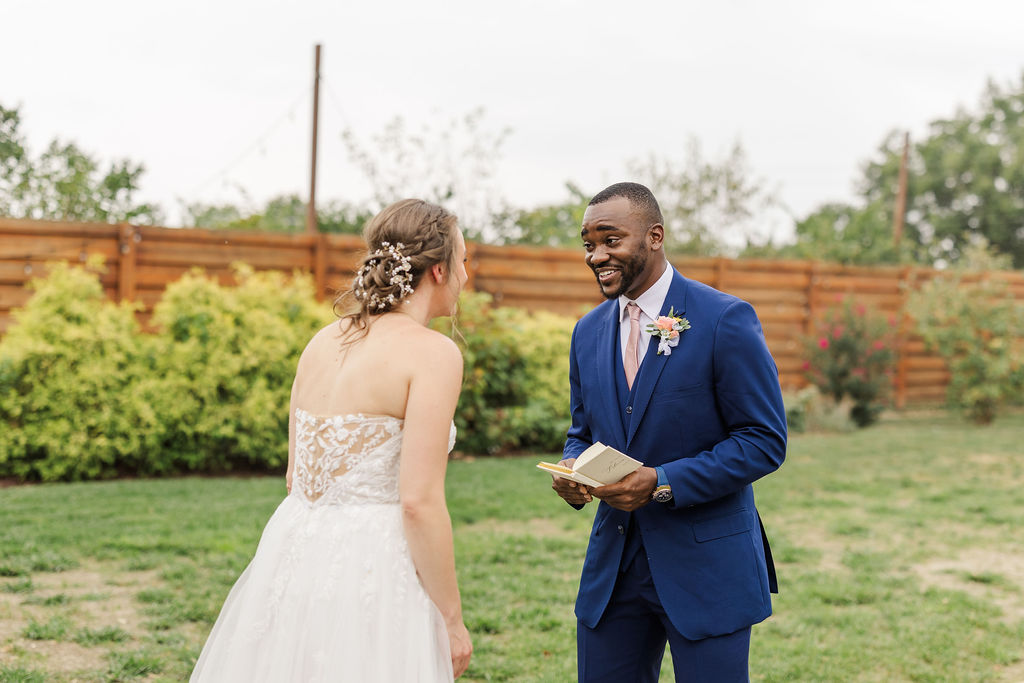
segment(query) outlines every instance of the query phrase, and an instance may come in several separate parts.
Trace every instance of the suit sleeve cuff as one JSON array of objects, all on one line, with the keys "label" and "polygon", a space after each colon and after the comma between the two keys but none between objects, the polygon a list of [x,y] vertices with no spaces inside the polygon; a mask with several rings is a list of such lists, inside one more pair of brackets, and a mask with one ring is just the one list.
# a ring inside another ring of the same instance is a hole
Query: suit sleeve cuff
[{"label": "suit sleeve cuff", "polygon": [[657,476],[657,487],[663,486],[670,485],[666,474],[662,466],[657,466],[653,469],[655,469]]}]

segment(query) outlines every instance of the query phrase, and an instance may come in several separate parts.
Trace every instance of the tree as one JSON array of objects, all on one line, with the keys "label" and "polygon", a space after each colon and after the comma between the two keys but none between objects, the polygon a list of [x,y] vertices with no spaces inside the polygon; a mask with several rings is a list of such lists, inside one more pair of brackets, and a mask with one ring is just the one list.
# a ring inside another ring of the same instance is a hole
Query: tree
[{"label": "tree", "polygon": [[126,159],[110,163],[103,173],[100,162],[73,144],[53,140],[42,154],[33,160],[20,129],[21,119],[18,108],[8,109],[0,105],[0,214],[17,218],[56,220],[72,220],[110,223],[127,222],[152,224],[160,220],[160,212],[155,205],[137,203],[134,198],[145,166]]},{"label": "tree", "polygon": [[849,265],[858,264],[869,265],[885,263],[899,263],[908,258],[913,246],[906,240],[898,248],[893,242],[889,211],[877,200],[862,208],[842,203],[825,204],[795,225],[795,243],[778,246],[771,244],[749,245],[741,254],[746,257],[766,257],[827,260]]},{"label": "tree", "polygon": [[679,167],[671,160],[652,155],[643,160],[634,160],[628,164],[629,175],[649,187],[658,199],[665,219],[666,232],[674,242],[669,246],[675,251],[699,255],[714,255],[733,251],[756,230],[753,221],[763,220],[766,210],[780,205],[773,193],[766,189],[761,180],[753,177],[742,145],[738,141],[723,158],[716,160],[705,160],[695,136],[688,140],[686,156]]},{"label": "tree", "polygon": [[[959,109],[953,117],[932,121],[928,136],[911,147],[909,158],[906,231],[914,246],[914,259],[922,263],[953,264],[960,260],[967,245],[983,237],[1000,252],[1010,255],[1016,268],[1024,268],[1024,78],[1018,84],[1002,88],[989,81],[976,112]],[[860,189],[867,201],[886,207],[887,221],[891,225],[903,135],[893,131],[882,144],[876,157],[865,166]]]},{"label": "tree", "polygon": [[400,116],[386,124],[382,132],[372,137],[369,145],[359,140],[351,130],[345,130],[342,136],[351,157],[371,185],[372,199],[369,208],[374,212],[399,199],[412,196],[443,204],[456,212],[468,238],[488,240],[495,238],[493,226],[497,219],[508,212],[496,183],[495,171],[504,142],[510,132],[507,128],[496,131],[484,129],[484,109],[479,108],[459,117],[454,117],[440,125],[425,124],[418,131],[409,131]]},{"label": "tree", "polygon": [[573,183],[567,182],[566,187],[569,197],[560,203],[542,205],[531,209],[510,209],[502,216],[495,221],[495,230],[494,241],[498,243],[544,247],[556,247],[579,246],[581,242],[579,234],[582,218],[588,202],[588,197]]},{"label": "tree", "polygon": [[[303,232],[306,228],[306,203],[297,195],[279,195],[269,200],[261,210],[249,212],[233,204],[212,204],[198,203],[186,204],[183,208],[188,226],[212,229],[258,230],[280,232]],[[333,201],[317,210],[318,231],[328,233],[337,233],[360,234],[365,223],[372,215],[366,208],[342,202]]]}]

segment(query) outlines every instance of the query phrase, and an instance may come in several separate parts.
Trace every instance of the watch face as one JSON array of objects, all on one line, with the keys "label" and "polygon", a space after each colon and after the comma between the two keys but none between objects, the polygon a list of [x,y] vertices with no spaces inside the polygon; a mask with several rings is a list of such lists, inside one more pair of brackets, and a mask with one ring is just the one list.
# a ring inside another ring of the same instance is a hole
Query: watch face
[{"label": "watch face", "polygon": [[670,490],[662,490],[654,493],[653,496],[654,501],[661,503],[667,502],[673,498],[672,494]]}]

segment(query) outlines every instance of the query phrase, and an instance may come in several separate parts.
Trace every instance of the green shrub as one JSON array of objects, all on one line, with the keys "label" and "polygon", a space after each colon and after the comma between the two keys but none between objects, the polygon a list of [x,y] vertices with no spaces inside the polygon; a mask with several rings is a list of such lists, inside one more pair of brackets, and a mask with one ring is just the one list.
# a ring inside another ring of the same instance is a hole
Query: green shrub
[{"label": "green shrub", "polygon": [[115,476],[122,471],[148,471],[158,462],[165,423],[150,407],[157,388],[148,365],[152,360],[152,341],[140,334],[132,306],[112,304],[105,296],[93,262],[87,267],[52,264],[48,278],[34,280],[28,285],[35,293],[23,308],[14,312],[14,323],[0,343],[0,475],[47,481],[91,479]]},{"label": "green shrub", "polygon": [[[507,414],[511,408],[525,406],[527,396],[526,361],[516,342],[514,327],[505,315],[491,305],[491,298],[488,294],[467,292],[461,296],[457,320],[457,331],[450,332],[462,348],[464,363],[463,385],[454,419],[459,432],[458,449],[476,453],[494,453],[507,446],[512,435],[508,434]],[[434,328],[444,331],[451,326],[442,321],[435,321]]]},{"label": "green shrub", "polygon": [[[519,309],[494,307],[490,296],[483,293],[463,293],[457,319],[458,333],[453,334],[463,351],[465,365],[463,386],[455,418],[459,433],[459,449],[475,453],[496,453],[502,451],[529,449],[558,450],[563,445],[568,424],[568,349],[573,319],[546,313],[529,313]],[[439,322],[434,327],[444,331],[450,329],[449,323]]]},{"label": "green shrub", "polygon": [[[275,470],[286,463],[289,394],[298,357],[311,336],[332,318],[327,308],[315,301],[310,277],[236,267],[236,286],[224,286],[197,270],[168,286],[151,319],[157,332],[145,335],[136,324],[134,307],[107,301],[94,269],[55,264],[48,278],[31,283],[35,291],[0,344],[0,475],[48,481],[102,478],[126,474],[161,475],[187,471],[218,472],[237,468]],[[573,319],[549,314],[494,308],[488,295],[468,293],[463,296],[457,337],[466,362],[463,391],[456,415],[460,449],[475,453],[528,449],[558,450],[568,427],[568,348]]]},{"label": "green shrub", "polygon": [[48,277],[29,285],[36,291],[24,308],[14,313],[15,323],[0,343],[0,475],[48,481],[104,478],[126,473],[153,475],[189,470],[218,471],[236,467],[277,468],[287,460],[288,397],[298,356],[315,331],[330,319],[329,311],[315,301],[309,276],[286,277],[279,273],[256,273],[247,266],[236,267],[237,287],[226,287],[196,271],[169,286],[152,317],[161,330],[153,335],[143,334],[136,323],[133,306],[113,304],[105,297],[94,267],[86,268],[54,264]]},{"label": "green shrub", "polygon": [[828,310],[816,325],[813,333],[805,339],[805,369],[808,380],[838,404],[847,397],[851,400],[850,417],[858,426],[864,427],[876,421],[884,405],[884,400],[891,387],[895,354],[893,350],[893,324],[868,312],[864,306],[843,298],[839,306]]},{"label": "green shrub", "polygon": [[235,468],[276,468],[287,462],[287,432],[289,395],[299,355],[314,333],[330,321],[330,312],[315,300],[311,277],[297,274],[290,278],[279,272],[255,272],[250,266],[235,266],[236,287],[223,286],[197,269],[168,286],[154,310],[153,321],[159,328],[155,341],[161,350],[156,367],[165,388],[158,411],[169,421],[164,453],[178,467],[203,471],[220,471]]},{"label": "green shrub", "polygon": [[955,272],[936,277],[911,293],[908,300],[908,310],[917,323],[917,330],[930,350],[938,351],[945,359],[951,372],[951,381],[948,388],[948,399],[951,404],[959,407],[977,424],[991,423],[1001,407],[1020,399],[1024,386],[1024,305],[1014,300],[1001,283],[984,278],[976,284],[964,282],[962,273]]},{"label": "green shrub", "polygon": [[572,330],[575,323],[573,318],[542,311],[528,312],[521,309],[500,308],[515,326],[514,334],[519,349],[526,361],[526,404],[510,411],[509,419],[514,427],[512,431],[517,437],[516,448],[529,450],[560,451],[563,446],[570,423],[569,406],[569,355]]}]

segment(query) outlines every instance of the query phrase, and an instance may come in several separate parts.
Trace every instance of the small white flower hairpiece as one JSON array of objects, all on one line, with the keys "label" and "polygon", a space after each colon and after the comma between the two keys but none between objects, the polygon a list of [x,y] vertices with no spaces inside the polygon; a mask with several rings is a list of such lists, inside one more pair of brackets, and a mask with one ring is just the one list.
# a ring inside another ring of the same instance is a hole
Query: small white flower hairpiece
[{"label": "small white flower hairpiece", "polygon": [[[411,259],[400,251],[406,247],[400,242],[393,245],[389,242],[383,241],[380,248],[371,253],[369,257],[358,273],[354,293],[357,300],[366,302],[368,309],[376,311],[381,311],[402,300],[405,296],[413,293],[412,283],[413,279]],[[364,282],[371,268],[375,267],[379,264],[384,264],[386,269],[390,266],[390,272],[388,283],[393,286],[398,286],[398,292],[382,296],[376,293],[370,294],[368,298]]]}]

